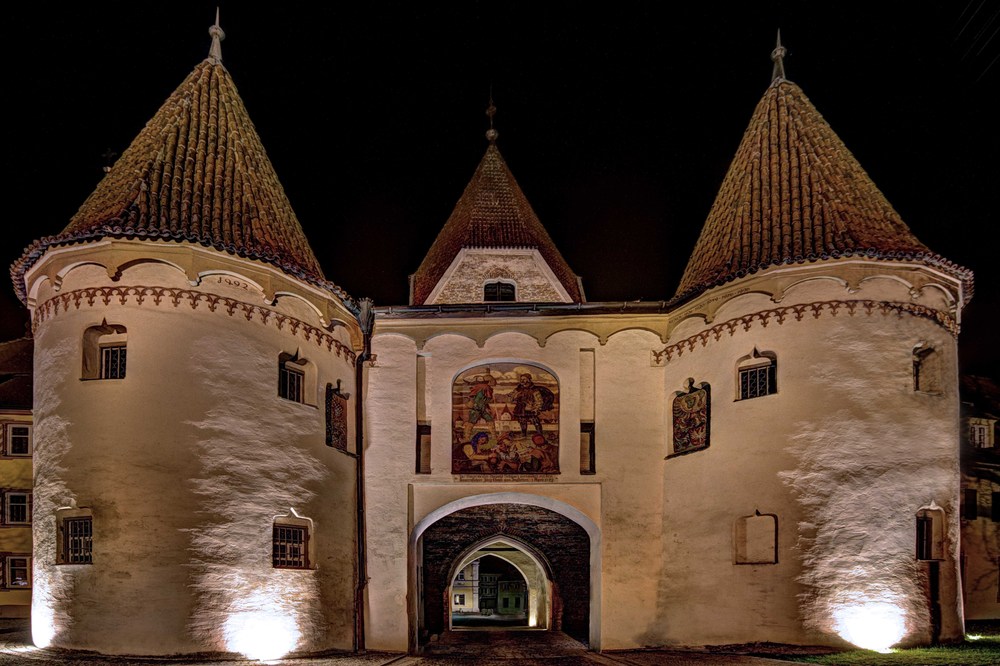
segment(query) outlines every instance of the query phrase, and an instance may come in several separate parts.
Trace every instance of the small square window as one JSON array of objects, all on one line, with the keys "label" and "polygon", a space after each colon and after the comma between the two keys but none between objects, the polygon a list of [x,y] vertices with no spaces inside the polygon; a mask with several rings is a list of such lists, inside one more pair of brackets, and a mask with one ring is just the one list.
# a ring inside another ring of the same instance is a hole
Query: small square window
[{"label": "small square window", "polygon": [[126,372],[126,347],[124,344],[116,345],[101,346],[101,358],[100,379],[124,379]]},{"label": "small square window", "polygon": [[7,425],[7,440],[6,455],[11,456],[30,456],[32,453],[32,429],[30,425],[12,425]]},{"label": "small square window", "polygon": [[23,589],[31,587],[31,560],[30,556],[22,555],[11,555],[6,557],[4,572],[4,587],[11,589]]},{"label": "small square window", "polygon": [[5,492],[3,496],[3,522],[7,525],[30,525],[31,521],[31,492],[23,491],[25,492]]},{"label": "small square window", "polygon": [[465,594],[454,594],[454,605],[465,606]]},{"label": "small square window", "polygon": [[62,556],[60,562],[64,564],[92,564],[93,558],[92,552],[93,542],[93,521],[92,516],[65,517],[62,522]]},{"label": "small square window", "polygon": [[274,568],[309,569],[308,549],[308,528],[304,526],[279,524],[275,523],[273,529],[272,559]]}]

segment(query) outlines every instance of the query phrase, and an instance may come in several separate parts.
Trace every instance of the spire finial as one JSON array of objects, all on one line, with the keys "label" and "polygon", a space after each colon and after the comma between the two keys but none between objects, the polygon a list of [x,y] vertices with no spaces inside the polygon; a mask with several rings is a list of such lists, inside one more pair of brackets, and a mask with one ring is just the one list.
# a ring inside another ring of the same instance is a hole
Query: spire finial
[{"label": "spire finial", "polygon": [[786,79],[783,59],[787,53],[787,49],[782,46],[780,36],[780,27],[777,32],[777,37],[776,46],[771,55],[771,59],[774,63],[774,67],[772,73],[772,82]]},{"label": "spire finial", "polygon": [[496,113],[496,108],[493,101],[492,92],[492,85],[490,89],[489,105],[486,111],[486,114],[489,118],[490,126],[486,133],[486,137],[491,144],[495,143],[499,133],[494,128],[494,117]]},{"label": "spire finial", "polygon": [[216,12],[215,24],[209,28],[209,33],[212,38],[212,41],[208,58],[215,64],[222,64],[221,41],[225,38],[225,34],[220,25],[220,14],[218,6]]}]

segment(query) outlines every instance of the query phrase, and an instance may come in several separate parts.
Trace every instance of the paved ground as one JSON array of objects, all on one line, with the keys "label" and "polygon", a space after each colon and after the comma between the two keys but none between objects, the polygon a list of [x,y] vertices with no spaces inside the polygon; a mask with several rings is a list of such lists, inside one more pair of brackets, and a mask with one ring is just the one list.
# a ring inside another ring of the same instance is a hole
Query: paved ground
[{"label": "paved ground", "polygon": [[[599,654],[587,651],[583,645],[562,633],[526,630],[522,631],[465,631],[447,632],[441,639],[430,646],[425,656],[415,657],[391,653],[370,653],[363,655],[335,655],[268,662],[277,666],[422,666],[596,666],[656,666],[661,664],[673,666],[775,666],[795,663],[747,656],[690,650],[663,651],[641,650],[607,652]],[[195,666],[247,666],[256,662],[206,655],[156,658],[110,657],[87,653],[35,648],[31,645],[27,621],[2,620],[0,624],[0,666],[158,666],[176,665]]]}]

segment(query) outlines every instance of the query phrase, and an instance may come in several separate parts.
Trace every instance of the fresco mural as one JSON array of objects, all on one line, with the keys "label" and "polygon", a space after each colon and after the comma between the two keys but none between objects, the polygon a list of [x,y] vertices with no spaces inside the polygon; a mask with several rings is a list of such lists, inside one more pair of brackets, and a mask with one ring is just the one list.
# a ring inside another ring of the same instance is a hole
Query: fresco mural
[{"label": "fresco mural", "polygon": [[710,385],[702,382],[695,388],[693,379],[689,378],[686,383],[685,391],[676,392],[672,405],[673,425],[673,455],[679,455],[707,448],[709,444],[710,408]]},{"label": "fresco mural", "polygon": [[559,444],[559,381],[549,372],[537,366],[521,363],[494,363],[470,368],[456,377],[452,390],[453,437],[452,474],[559,474],[558,448]]}]

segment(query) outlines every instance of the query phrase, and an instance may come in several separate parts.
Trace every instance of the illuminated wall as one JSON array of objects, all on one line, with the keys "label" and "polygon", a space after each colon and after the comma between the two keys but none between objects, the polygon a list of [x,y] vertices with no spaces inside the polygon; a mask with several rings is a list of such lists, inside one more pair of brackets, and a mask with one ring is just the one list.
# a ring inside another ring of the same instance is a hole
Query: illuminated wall
[{"label": "illuminated wall", "polygon": [[[274,659],[289,651],[351,648],[355,541],[354,459],[325,445],[325,385],[330,382],[353,396],[354,363],[348,328],[327,330],[311,301],[318,297],[306,288],[268,303],[252,278],[235,273],[207,275],[194,287],[182,272],[164,263],[140,263],[126,269],[114,283],[103,266],[85,265],[69,268],[57,293],[40,268],[36,296],[36,428],[35,549],[36,591],[32,615],[35,644],[117,653],[156,654],[202,651],[235,652]],[[84,330],[106,322],[126,329],[127,369],[124,378],[81,380]],[[272,529],[276,517],[298,515],[310,520],[309,569],[279,569],[272,566]],[[89,511],[93,517],[93,564],[58,563],[61,536],[56,514]],[[313,365],[314,381],[305,387],[301,403],[277,396],[279,353],[297,354]]]}]

